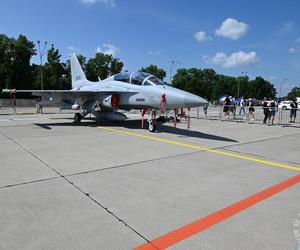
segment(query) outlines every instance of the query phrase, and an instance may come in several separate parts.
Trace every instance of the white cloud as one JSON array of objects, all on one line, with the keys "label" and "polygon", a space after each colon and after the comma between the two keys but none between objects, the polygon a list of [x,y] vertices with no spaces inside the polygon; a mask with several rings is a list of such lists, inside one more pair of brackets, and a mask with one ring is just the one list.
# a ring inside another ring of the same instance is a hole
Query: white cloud
[{"label": "white cloud", "polygon": [[294,54],[299,52],[299,49],[293,48],[289,48],[288,53],[290,54]]},{"label": "white cloud", "polygon": [[110,44],[102,44],[102,49],[101,47],[97,47],[96,49],[96,53],[100,53],[107,54],[114,56],[121,50],[114,45]]},{"label": "white cloud", "polygon": [[249,25],[245,23],[237,21],[236,19],[231,18],[227,18],[222,24],[215,32],[216,35],[219,36],[225,37],[230,39],[235,40],[246,34],[249,28]]},{"label": "white cloud", "polygon": [[152,55],[159,55],[164,54],[165,51],[164,50],[160,50],[154,51],[151,50],[147,52],[149,53],[147,54]]},{"label": "white cloud", "polygon": [[114,7],[116,5],[114,0],[79,0],[80,2],[81,3],[85,5],[93,5],[97,3],[110,5],[110,6]]},{"label": "white cloud", "polygon": [[198,31],[200,32],[196,32],[195,31],[194,36],[198,42],[204,42],[212,40],[212,39],[211,37],[206,35],[206,32],[202,31]]},{"label": "white cloud", "polygon": [[269,79],[272,80],[277,80],[277,77],[275,76],[270,76]]},{"label": "white cloud", "polygon": [[256,64],[260,60],[256,53],[256,52],[253,51],[248,53],[241,51],[233,53],[232,54],[228,56],[223,52],[218,52],[215,56],[211,57],[204,57],[203,60],[208,64],[218,65],[224,68],[232,68],[241,66],[245,66],[253,64]]},{"label": "white cloud", "polygon": [[289,21],[282,23],[277,32],[275,35],[277,35],[282,36],[287,35],[291,33],[295,33],[296,31],[295,23],[292,21]]}]

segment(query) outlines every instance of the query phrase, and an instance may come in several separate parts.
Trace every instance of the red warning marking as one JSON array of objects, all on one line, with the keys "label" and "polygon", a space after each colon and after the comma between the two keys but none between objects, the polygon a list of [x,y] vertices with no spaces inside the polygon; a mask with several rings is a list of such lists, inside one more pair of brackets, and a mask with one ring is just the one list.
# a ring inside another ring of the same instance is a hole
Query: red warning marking
[{"label": "red warning marking", "polygon": [[300,182],[300,174],[277,184],[260,192],[250,196],[240,201],[220,210],[189,224],[177,229],[174,231],[155,239],[150,242],[134,248],[134,250],[160,250],[165,249],[185,239],[205,230],[214,225],[237,214],[242,211],[272,196]]}]

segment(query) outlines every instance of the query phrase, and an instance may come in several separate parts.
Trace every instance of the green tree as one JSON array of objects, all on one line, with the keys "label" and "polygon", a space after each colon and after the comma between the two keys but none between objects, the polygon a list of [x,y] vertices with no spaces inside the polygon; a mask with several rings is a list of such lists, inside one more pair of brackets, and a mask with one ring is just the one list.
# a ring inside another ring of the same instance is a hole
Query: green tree
[{"label": "green tree", "polygon": [[9,38],[5,35],[1,34],[0,37],[0,86],[3,87],[22,89],[31,89],[32,85],[33,78],[32,73],[30,62],[31,57],[36,54],[34,47],[34,43],[28,40],[26,36],[22,35],[19,35],[18,39],[13,38]]},{"label": "green tree", "polygon": [[249,79],[247,76],[239,77],[234,77],[218,74],[212,69],[206,69],[191,68],[187,69],[179,69],[175,75],[173,79],[173,86],[193,93],[197,95],[205,97],[209,100],[218,100],[220,96],[227,95],[237,97],[239,91],[239,95],[248,98],[253,97],[251,98],[261,99],[264,97],[274,98],[276,94],[276,90],[272,84],[261,77],[257,77],[253,80],[249,81]]},{"label": "green tree", "polygon": [[163,80],[166,75],[166,71],[164,69],[160,68],[158,68],[158,66],[152,64],[147,67],[145,68],[142,67],[140,71],[146,72],[150,74],[154,75],[162,80]]},{"label": "green tree", "polygon": [[11,81],[12,85],[15,85],[15,88],[20,89],[31,89],[32,87],[33,77],[31,73],[31,68],[30,61],[33,55],[37,55],[36,54],[35,46],[33,42],[28,40],[26,36],[22,35],[20,35],[17,40],[15,40],[13,44],[14,49],[14,53],[12,62]]},{"label": "green tree", "polygon": [[99,76],[102,79],[104,79],[111,75],[121,72],[124,65],[120,60],[120,59],[113,58],[112,55],[100,53],[96,53],[95,57],[89,59],[85,66],[86,72],[86,77],[91,81],[97,81]]},{"label": "green tree", "polygon": [[183,69],[178,69],[176,74],[174,76],[172,83],[173,86],[195,94],[198,95],[211,99],[213,95],[213,89],[214,89],[218,79],[215,71],[211,69],[203,69],[193,68],[187,69],[181,68]]},{"label": "green tree", "polygon": [[189,73],[187,69],[183,68],[179,69],[178,69],[176,74],[174,76],[172,82],[172,86],[183,90],[186,90],[186,85],[189,80]]},{"label": "green tree", "polygon": [[296,98],[296,97],[300,97],[300,87],[295,87],[287,94],[289,95],[287,95],[290,100]]},{"label": "green tree", "polygon": [[211,99],[209,100],[218,100],[220,96],[226,95],[235,96],[237,92],[237,82],[236,78],[228,76],[222,75],[217,75],[217,77],[216,82],[212,91]]},{"label": "green tree", "polygon": [[245,97],[248,96],[248,92],[249,78],[248,76],[240,76],[236,78],[237,88],[236,86],[236,91],[234,95],[238,97],[243,97],[241,96]]},{"label": "green tree", "polygon": [[264,98],[264,97],[271,98],[275,98],[276,94],[276,90],[274,86],[269,82],[261,77],[257,77],[253,80],[249,81],[248,88],[248,94],[247,92],[248,97],[253,97],[260,100]]},{"label": "green tree", "polygon": [[[55,49],[53,43],[51,47],[47,52],[47,63],[43,66],[44,84],[44,89],[69,89],[70,87],[66,79],[66,65],[60,61],[61,57],[61,54],[60,54],[58,49]],[[37,77],[38,84],[40,85],[40,77]]]},{"label": "green tree", "polygon": [[8,38],[6,35],[2,34],[0,34],[0,88],[5,88],[10,86],[9,83],[10,83],[9,79],[10,73],[10,69],[11,59],[13,58],[11,49],[11,45],[12,39]]}]

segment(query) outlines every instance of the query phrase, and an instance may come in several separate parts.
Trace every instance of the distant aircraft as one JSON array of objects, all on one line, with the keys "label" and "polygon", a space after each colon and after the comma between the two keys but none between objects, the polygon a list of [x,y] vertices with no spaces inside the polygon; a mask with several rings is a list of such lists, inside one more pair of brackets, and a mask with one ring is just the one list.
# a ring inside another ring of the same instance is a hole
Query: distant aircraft
[{"label": "distant aircraft", "polygon": [[[83,118],[91,113],[98,119],[106,119],[116,121],[126,120],[127,116],[117,111],[118,109],[125,110],[137,109],[142,110],[142,125],[145,114],[150,110],[150,117],[148,121],[150,133],[156,131],[156,110],[163,110],[172,109],[176,110],[185,108],[198,107],[207,103],[205,99],[187,92],[171,87],[163,83],[160,79],[153,75],[139,71],[131,73],[125,72],[119,73],[108,78],[97,82],[92,82],[87,80],[75,53],[70,54],[72,85],[72,90],[14,90],[14,93],[21,92],[29,92],[34,96],[41,96],[43,100],[50,100],[54,102],[58,102],[62,105],[77,111],[74,116],[74,123],[80,123]],[[13,90],[4,89],[3,92],[10,92]]]}]

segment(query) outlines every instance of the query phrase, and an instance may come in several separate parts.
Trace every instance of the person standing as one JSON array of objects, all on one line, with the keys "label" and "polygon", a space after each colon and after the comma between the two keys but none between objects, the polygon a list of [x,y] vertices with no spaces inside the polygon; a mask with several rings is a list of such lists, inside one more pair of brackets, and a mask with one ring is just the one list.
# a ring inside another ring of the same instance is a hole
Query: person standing
[{"label": "person standing", "polygon": [[206,103],[203,107],[204,116],[207,117],[208,104]]},{"label": "person standing", "polygon": [[255,120],[255,116],[254,112],[255,114],[255,110],[254,105],[255,107],[254,102],[250,97],[249,102],[249,107],[248,105],[249,114],[249,119],[251,115],[252,116],[251,120],[253,121]]},{"label": "person standing", "polygon": [[269,110],[267,98],[265,97],[262,104],[263,111],[264,117],[263,123],[266,123],[269,116]]},{"label": "person standing", "polygon": [[271,100],[269,104],[269,112],[268,121],[268,125],[273,125],[274,123],[275,116],[276,110],[276,104],[274,100]]},{"label": "person standing", "polygon": [[231,96],[230,101],[230,113],[231,111],[233,115],[233,119],[235,119],[236,111],[236,104],[234,96],[233,99]]},{"label": "person standing", "polygon": [[241,97],[240,104],[239,116],[240,115],[241,115],[243,111],[243,115],[245,115],[245,108],[244,104],[245,106],[244,97]]},{"label": "person standing", "polygon": [[35,112],[43,114],[43,109],[41,97],[38,97],[36,100],[36,105],[37,111]]},{"label": "person standing", "polygon": [[293,99],[291,104],[289,105],[291,106],[290,113],[290,121],[288,122],[292,123],[295,123],[296,115],[298,107],[298,103],[297,103],[296,99]]},{"label": "person standing", "polygon": [[225,114],[225,119],[228,119],[229,117],[229,110],[231,102],[229,97],[227,96],[224,101],[223,110],[224,116]]},{"label": "person standing", "polygon": [[36,98],[36,113],[40,113],[39,100],[40,99]]}]

